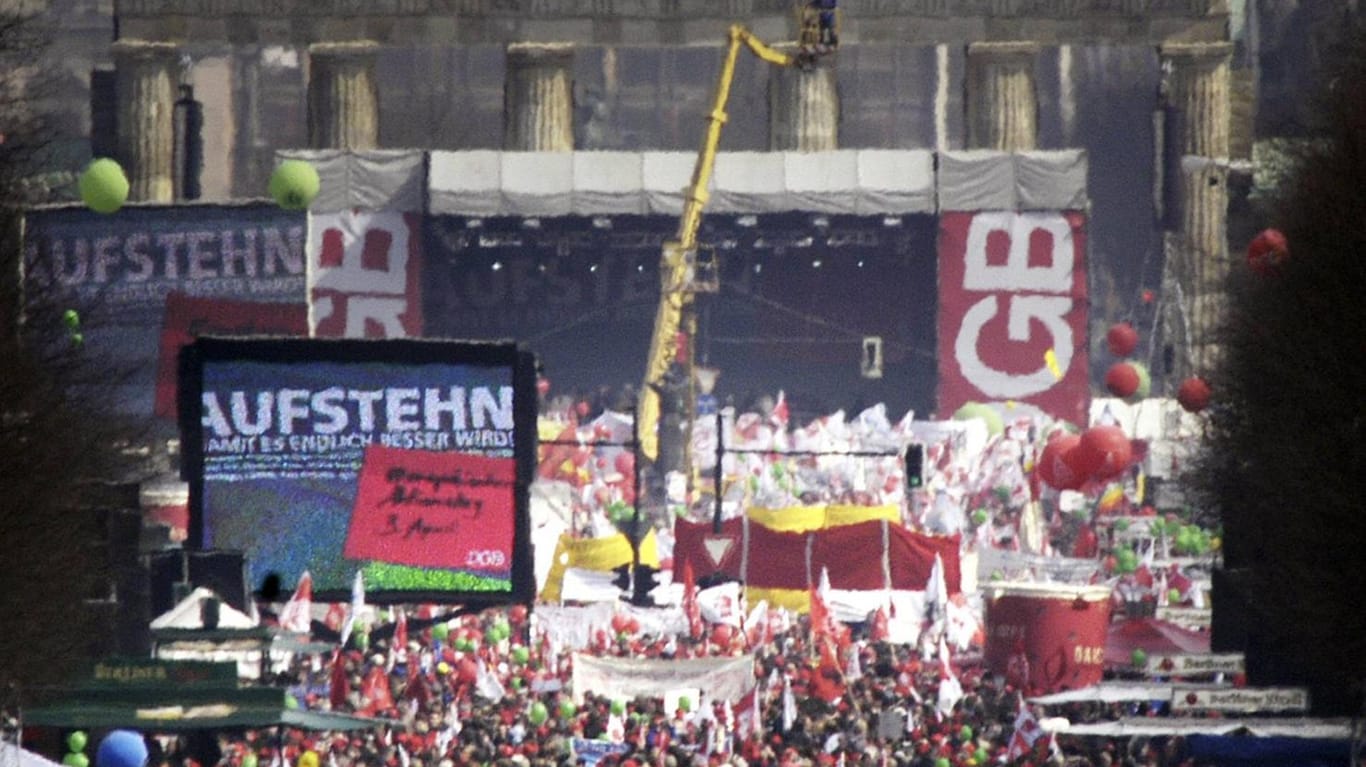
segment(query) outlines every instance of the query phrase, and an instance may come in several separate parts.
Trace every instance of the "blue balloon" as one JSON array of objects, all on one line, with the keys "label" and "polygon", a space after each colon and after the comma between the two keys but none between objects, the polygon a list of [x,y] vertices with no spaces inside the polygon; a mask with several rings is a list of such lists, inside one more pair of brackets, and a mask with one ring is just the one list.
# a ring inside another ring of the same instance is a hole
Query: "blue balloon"
[{"label": "blue balloon", "polygon": [[95,761],[95,767],[145,767],[148,759],[148,750],[141,734],[127,730],[114,730],[104,737],[98,748]]}]

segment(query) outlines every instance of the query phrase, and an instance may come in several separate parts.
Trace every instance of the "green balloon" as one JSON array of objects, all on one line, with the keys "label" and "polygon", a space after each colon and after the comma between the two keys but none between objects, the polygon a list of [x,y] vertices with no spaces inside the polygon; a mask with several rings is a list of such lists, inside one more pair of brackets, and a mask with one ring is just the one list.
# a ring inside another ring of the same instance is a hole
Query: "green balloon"
[{"label": "green balloon", "polygon": [[613,699],[610,705],[610,710],[612,714],[620,716],[625,712],[626,704],[624,700],[620,699]]},{"label": "green balloon", "polygon": [[258,763],[258,758],[255,752],[249,751],[242,756],[241,763],[241,767],[257,767]]},{"label": "green balloon", "polygon": [[445,623],[438,623],[432,626],[432,634],[435,639],[445,641],[449,636],[449,625]]},{"label": "green balloon", "polygon": [[545,704],[541,701],[537,701],[532,704],[528,714],[529,721],[534,725],[538,726],[544,723],[548,719],[549,713]]},{"label": "green balloon", "polygon": [[513,676],[510,681],[511,686],[515,689],[519,689],[523,686],[524,682],[524,678],[517,676]]},{"label": "green balloon", "polygon": [[69,329],[74,330],[78,329],[80,325],[80,315],[75,309],[66,309],[63,314],[63,322]]},{"label": "green balloon", "polygon": [[1171,603],[1179,603],[1182,599],[1182,592],[1177,588],[1171,588],[1168,592],[1168,601]]},{"label": "green balloon", "polygon": [[357,649],[361,650],[362,652],[368,649],[369,645],[369,633],[361,632],[355,634],[353,638]]},{"label": "green balloon", "polygon": [[519,645],[512,648],[511,655],[512,659],[515,663],[524,665],[529,661],[530,657],[529,648]]},{"label": "green balloon", "polygon": [[999,413],[988,405],[977,402],[967,402],[953,414],[953,421],[963,421],[977,419],[982,420],[986,426],[990,436],[996,436],[1002,434],[1004,430],[1004,422]]},{"label": "green balloon", "polygon": [[320,192],[320,178],[315,168],[309,163],[302,160],[292,159],[281,162],[272,175],[269,182],[269,193],[279,206],[288,210],[302,210],[307,208]]},{"label": "green balloon", "polygon": [[74,753],[83,752],[88,742],[88,737],[86,732],[77,730],[68,735],[67,742],[70,751]]},{"label": "green balloon", "polygon": [[934,763],[935,767],[951,767],[952,765],[951,761],[946,757],[937,757]]},{"label": "green balloon", "polygon": [[984,509],[979,508],[973,512],[972,519],[973,524],[980,527],[988,521],[990,517],[989,513]]},{"label": "green balloon", "polygon": [[1146,366],[1134,361],[1127,362],[1133,367],[1137,374],[1139,381],[1137,388],[1126,400],[1130,402],[1135,402],[1143,400],[1149,397],[1151,393],[1151,376]]},{"label": "green balloon", "polygon": [[70,336],[71,343],[75,346],[79,346],[83,345],[84,340],[84,336],[80,333],[75,333]]},{"label": "green balloon", "polygon": [[681,696],[678,700],[678,708],[684,712],[687,713],[692,711],[692,702],[689,696]]},{"label": "green balloon", "polygon": [[566,719],[574,717],[577,712],[577,706],[572,700],[562,700],[559,706],[560,717]]},{"label": "green balloon", "polygon": [[72,752],[67,754],[63,757],[62,764],[68,767],[89,767],[89,758],[83,753]]},{"label": "green balloon", "polygon": [[103,214],[109,214],[119,210],[128,198],[130,186],[124,171],[117,162],[109,158],[100,158],[93,161],[80,176],[78,184],[81,199],[90,209]]},{"label": "green balloon", "polygon": [[294,710],[299,708],[300,706],[298,699],[291,694],[287,693],[284,698],[284,709]]},{"label": "green balloon", "polygon": [[1145,667],[1147,662],[1147,655],[1145,651],[1141,649],[1135,649],[1131,654],[1131,662],[1134,667]]},{"label": "green balloon", "polygon": [[973,728],[969,724],[964,724],[960,730],[959,735],[960,740],[965,741],[971,741],[974,734]]}]

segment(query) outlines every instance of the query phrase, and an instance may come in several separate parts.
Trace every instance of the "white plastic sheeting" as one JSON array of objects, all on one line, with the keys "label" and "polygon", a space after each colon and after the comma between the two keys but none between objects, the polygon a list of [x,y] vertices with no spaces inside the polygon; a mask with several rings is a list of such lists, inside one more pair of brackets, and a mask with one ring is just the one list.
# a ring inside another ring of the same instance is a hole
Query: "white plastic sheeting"
[{"label": "white plastic sheeting", "polygon": [[[540,216],[634,214],[679,214],[696,158],[692,152],[607,152],[537,153],[482,151],[446,152],[431,152],[427,211],[435,214]],[[934,156],[923,150],[843,150],[815,153],[739,152],[718,154],[707,204],[708,212],[755,213],[790,211],[886,215],[934,211]]]},{"label": "white plastic sheeting", "polygon": [[[338,150],[287,150],[277,153],[279,159],[303,159],[313,164],[320,174],[321,190],[309,209],[315,213],[384,210],[477,216],[680,214],[696,160],[695,152],[543,152],[380,150],[353,152]],[[719,152],[708,193],[707,212],[742,214],[792,211],[863,215],[923,213],[939,210],[1084,210],[1089,206],[1086,189],[1087,161],[1083,149],[1029,152],[896,150],[867,149],[820,152]]]}]

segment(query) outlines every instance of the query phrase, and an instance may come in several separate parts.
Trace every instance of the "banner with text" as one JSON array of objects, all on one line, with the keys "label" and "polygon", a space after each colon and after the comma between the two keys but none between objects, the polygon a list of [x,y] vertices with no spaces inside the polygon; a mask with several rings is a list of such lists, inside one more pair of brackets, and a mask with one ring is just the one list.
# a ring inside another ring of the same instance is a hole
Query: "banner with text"
[{"label": "banner with text", "polygon": [[1088,304],[1085,215],[1076,211],[978,211],[940,213],[939,226],[938,413],[951,413],[968,401],[1014,401],[1032,404],[1056,418],[1086,425],[1089,403]]},{"label": "banner with text", "polygon": [[[86,353],[110,360],[120,371],[113,405],[122,413],[144,417],[169,411],[154,406],[158,391],[174,385],[173,366],[159,365],[163,326],[172,294],[199,301],[192,333],[233,333],[243,329],[242,305],[271,304],[305,305],[305,215],[268,204],[233,205],[127,206],[114,215],[98,214],[83,206],[29,211],[25,224],[25,282],[30,295],[40,300],[57,301],[80,313]],[[267,330],[280,330],[273,322]]]},{"label": "banner with text", "polygon": [[524,502],[515,479],[534,424],[534,364],[513,345],[402,341],[274,341],[265,346],[202,338],[192,349],[199,361],[186,367],[201,402],[197,422],[186,407],[186,441],[199,451],[186,459],[192,473],[192,537],[205,547],[246,551],[252,583],[274,572],[290,578],[309,570],[316,592],[348,593],[357,568],[363,570],[367,591],[511,592],[518,560]]},{"label": "banner with text", "polygon": [[631,699],[640,696],[662,699],[669,691],[681,688],[701,689],[713,701],[737,701],[756,686],[754,655],[717,658],[662,659],[642,658],[599,657],[575,652],[572,657],[572,675],[573,695],[580,701],[586,692],[613,698]]}]

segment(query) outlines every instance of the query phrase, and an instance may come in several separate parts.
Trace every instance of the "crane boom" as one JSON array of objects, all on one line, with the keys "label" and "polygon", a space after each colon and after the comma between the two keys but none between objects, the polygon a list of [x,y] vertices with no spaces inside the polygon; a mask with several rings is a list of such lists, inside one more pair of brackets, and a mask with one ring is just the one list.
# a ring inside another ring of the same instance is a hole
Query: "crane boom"
[{"label": "crane boom", "polygon": [[[766,44],[741,24],[729,27],[727,48],[707,118],[707,126],[687,190],[675,237],[663,244],[660,267],[661,290],[643,385],[640,389],[636,415],[637,433],[641,453],[652,462],[659,456],[658,424],[661,414],[660,388],[665,385],[666,375],[671,365],[682,357],[686,368],[691,373],[696,320],[692,310],[696,290],[698,234],[703,213],[710,195],[709,189],[722,130],[728,118],[726,111],[740,51],[746,48],[760,59],[776,66],[788,67],[799,63],[800,59]],[[694,402],[694,383],[690,374],[686,383],[689,388],[688,403]],[[684,441],[684,463],[688,464],[689,439]],[[684,348],[680,349],[680,337],[688,339]],[[802,26],[805,32],[808,16],[803,16]]]}]

